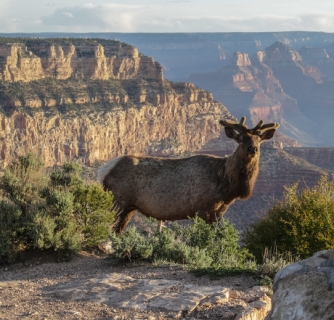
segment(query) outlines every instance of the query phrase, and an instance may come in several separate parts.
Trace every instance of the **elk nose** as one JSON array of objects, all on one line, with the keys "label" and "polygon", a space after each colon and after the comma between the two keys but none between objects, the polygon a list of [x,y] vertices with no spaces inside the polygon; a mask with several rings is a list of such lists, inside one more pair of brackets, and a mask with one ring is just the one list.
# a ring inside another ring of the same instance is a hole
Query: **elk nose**
[{"label": "elk nose", "polygon": [[255,155],[258,151],[258,148],[257,147],[249,146],[248,149],[249,154]]}]

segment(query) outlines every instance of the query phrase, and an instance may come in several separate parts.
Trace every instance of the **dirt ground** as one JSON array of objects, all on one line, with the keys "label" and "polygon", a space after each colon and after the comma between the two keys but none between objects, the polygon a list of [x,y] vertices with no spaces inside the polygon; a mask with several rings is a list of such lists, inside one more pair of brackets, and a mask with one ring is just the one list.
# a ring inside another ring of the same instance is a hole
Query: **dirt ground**
[{"label": "dirt ground", "polygon": [[[55,262],[51,256],[34,257],[26,262],[13,265],[0,267],[0,319],[126,319],[137,320],[172,319],[234,319],[240,309],[244,307],[242,301],[250,302],[256,298],[248,295],[247,290],[256,285],[256,281],[251,275],[233,276],[224,277],[218,280],[211,280],[206,276],[198,277],[179,267],[154,267],[150,265],[121,265],[113,266],[106,260],[104,255],[82,252],[70,262]],[[137,311],[132,309],[125,309],[115,308],[102,303],[68,301],[54,297],[50,293],[57,285],[65,283],[75,279],[80,280],[88,279],[114,272],[120,273],[138,279],[157,279],[176,280],[186,284],[194,284],[200,286],[224,286],[240,292],[242,300],[234,300],[237,302],[221,305],[204,305],[187,314],[183,313],[176,314],[162,310]]]}]

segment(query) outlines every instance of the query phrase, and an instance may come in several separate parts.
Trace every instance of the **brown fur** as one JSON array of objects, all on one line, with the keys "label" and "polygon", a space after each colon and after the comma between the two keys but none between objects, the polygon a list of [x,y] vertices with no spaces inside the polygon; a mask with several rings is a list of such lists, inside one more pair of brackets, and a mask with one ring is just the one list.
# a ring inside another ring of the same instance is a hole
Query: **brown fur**
[{"label": "brown fur", "polygon": [[239,146],[231,156],[222,158],[208,155],[201,155],[180,159],[173,159],[146,157],[124,156],[112,160],[98,170],[99,179],[105,189],[114,192],[114,209],[116,213],[116,219],[113,226],[116,233],[121,233],[128,223],[136,209],[146,216],[155,218],[159,220],[178,220],[193,217],[197,214],[208,223],[218,221],[235,199],[246,199],[251,196],[258,173],[261,141],[272,138],[276,128],[266,131],[263,135],[250,133],[245,131],[238,134],[234,131],[228,131],[228,124],[224,123],[226,134],[238,142]]}]

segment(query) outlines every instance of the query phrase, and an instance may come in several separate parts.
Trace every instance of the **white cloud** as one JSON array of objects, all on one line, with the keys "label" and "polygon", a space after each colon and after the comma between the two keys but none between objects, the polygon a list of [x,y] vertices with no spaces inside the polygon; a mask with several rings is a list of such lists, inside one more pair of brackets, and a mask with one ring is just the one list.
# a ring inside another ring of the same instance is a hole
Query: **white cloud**
[{"label": "white cloud", "polygon": [[[62,31],[62,29],[66,29],[66,31],[109,31],[132,32],[136,32],[140,24],[142,19],[145,19],[142,14],[147,10],[147,7],[134,5],[128,5],[106,4],[95,6],[89,3],[79,6],[57,9],[53,14],[43,19],[45,26],[51,26],[58,31]],[[74,19],[66,19],[69,17]]]},{"label": "white cloud", "polygon": [[82,6],[85,8],[93,8],[94,6],[94,5],[90,3],[87,3]]},{"label": "white cloud", "polygon": [[[317,0],[317,7],[324,10],[315,13],[314,2],[310,0],[281,0],[277,2],[269,2],[262,0],[208,0],[204,1],[192,0],[113,0],[111,4],[109,0],[73,0],[66,6],[66,0],[0,0],[0,31],[5,32],[119,32],[248,32],[293,31],[297,30],[334,32],[334,1]],[[42,1],[45,5],[40,7]],[[14,22],[15,19],[20,21]]]},{"label": "white cloud", "polygon": [[[219,15],[201,15],[192,10],[186,15],[184,10],[174,11],[169,7],[164,10],[162,5],[143,6],[137,5],[108,4],[94,5],[91,3],[87,3],[82,5],[57,9],[53,14],[43,19],[44,25],[52,28],[56,31],[128,32],[232,32],[293,31],[300,30],[334,32],[334,14],[324,13],[297,15],[298,16],[282,15],[263,15],[253,16],[249,15],[243,16],[223,14]],[[190,0],[167,0],[164,2],[187,2]]]},{"label": "white cloud", "polygon": [[74,18],[73,14],[69,12],[62,12],[63,15],[70,18]]}]

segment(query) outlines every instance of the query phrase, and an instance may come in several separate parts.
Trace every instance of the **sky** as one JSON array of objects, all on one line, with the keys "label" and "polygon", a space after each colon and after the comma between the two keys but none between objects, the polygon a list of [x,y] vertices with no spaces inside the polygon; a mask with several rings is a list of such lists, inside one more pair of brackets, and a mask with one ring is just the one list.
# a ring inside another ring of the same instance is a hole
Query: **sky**
[{"label": "sky", "polygon": [[328,0],[175,0],[91,0],[90,2],[78,0],[0,0],[0,33],[23,32],[258,32],[281,31],[313,31],[334,32],[334,0]]}]

